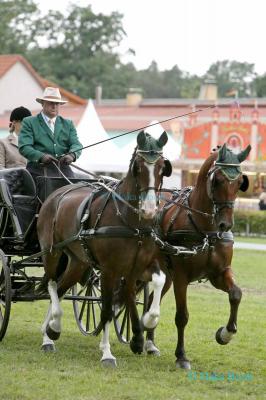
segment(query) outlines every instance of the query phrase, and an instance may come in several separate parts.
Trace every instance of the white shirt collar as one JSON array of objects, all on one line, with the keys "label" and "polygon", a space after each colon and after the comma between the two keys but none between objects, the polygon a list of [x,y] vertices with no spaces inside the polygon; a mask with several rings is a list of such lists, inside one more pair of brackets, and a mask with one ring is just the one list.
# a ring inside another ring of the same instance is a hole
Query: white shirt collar
[{"label": "white shirt collar", "polygon": [[54,122],[52,123],[55,124],[56,120],[57,117],[51,118],[50,119],[47,115],[46,116],[43,112],[42,110],[41,114],[47,124],[49,120],[50,122],[50,120]]}]

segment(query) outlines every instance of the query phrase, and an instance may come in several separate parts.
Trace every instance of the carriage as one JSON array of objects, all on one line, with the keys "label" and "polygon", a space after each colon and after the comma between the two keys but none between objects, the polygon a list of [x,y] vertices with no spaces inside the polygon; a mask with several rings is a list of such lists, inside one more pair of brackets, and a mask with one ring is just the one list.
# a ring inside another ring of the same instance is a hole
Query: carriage
[{"label": "carriage", "polygon": [[[6,170],[0,171],[1,216],[0,221],[0,256],[1,260],[0,281],[0,340],[4,337],[9,319],[11,302],[52,299],[42,328],[44,349],[55,349],[53,341],[59,338],[61,331],[61,297],[73,301],[74,313],[80,331],[85,335],[103,333],[100,349],[103,353],[102,362],[107,365],[116,366],[116,360],[110,351],[109,336],[109,322],[113,319],[117,336],[121,342],[129,343],[133,353],[141,353],[146,346],[147,353],[158,353],[154,340],[154,330],[158,322],[160,299],[173,283],[175,291],[178,340],[176,351],[176,367],[191,368],[184,351],[184,330],[188,320],[186,304],[186,290],[190,282],[204,278],[209,279],[213,286],[228,293],[230,305],[230,316],[227,325],[217,330],[216,339],[219,344],[227,344],[236,332],[237,311],[241,298],[241,290],[235,285],[232,275],[231,263],[233,251],[233,238],[230,230],[233,224],[233,207],[238,190],[247,190],[248,178],[241,173],[240,164],[249,154],[250,146],[236,156],[224,146],[215,150],[207,159],[201,168],[196,186],[169,192],[165,199],[163,208],[158,208],[163,176],[171,175],[171,165],[162,155],[162,148],[167,141],[165,132],[157,141],[141,132],[137,139],[138,143],[130,161],[128,173],[123,182],[106,179],[95,180],[79,178],[67,182],[61,178],[40,177],[37,184],[42,190],[37,198],[35,185],[28,171],[21,169]],[[49,276],[47,280],[49,296],[39,291],[43,279],[34,272],[42,265]],[[153,282],[153,294],[149,296],[148,280]],[[144,343],[143,329],[147,330],[147,347]],[[137,307],[141,308],[142,318],[140,322]],[[46,200],[44,204],[38,209],[38,201]],[[99,262],[95,263],[95,253]],[[157,224],[153,226],[154,216]],[[84,268],[89,263],[90,269]]]}]

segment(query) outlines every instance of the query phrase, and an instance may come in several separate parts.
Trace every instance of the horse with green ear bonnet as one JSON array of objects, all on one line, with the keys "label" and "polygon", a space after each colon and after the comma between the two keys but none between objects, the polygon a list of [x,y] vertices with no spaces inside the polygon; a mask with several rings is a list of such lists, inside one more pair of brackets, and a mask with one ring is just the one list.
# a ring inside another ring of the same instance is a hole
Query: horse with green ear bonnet
[{"label": "horse with green ear bonnet", "polygon": [[[157,160],[163,156],[163,148],[168,141],[168,137],[166,132],[164,131],[158,139],[156,139],[149,134],[143,131],[138,134],[137,140],[138,146],[136,153],[140,156],[149,164],[154,164]],[[169,177],[172,172],[172,167],[170,161],[164,158],[164,165],[163,176]]]},{"label": "horse with green ear bonnet", "polygon": [[[232,181],[238,178],[242,172],[240,164],[247,158],[251,150],[251,146],[249,145],[242,151],[240,153],[236,154],[226,147],[225,143],[219,150],[217,159],[214,166],[218,166],[220,170],[223,174],[228,180]],[[248,179],[246,175],[243,175],[243,182],[239,190],[246,191],[248,188]]]}]

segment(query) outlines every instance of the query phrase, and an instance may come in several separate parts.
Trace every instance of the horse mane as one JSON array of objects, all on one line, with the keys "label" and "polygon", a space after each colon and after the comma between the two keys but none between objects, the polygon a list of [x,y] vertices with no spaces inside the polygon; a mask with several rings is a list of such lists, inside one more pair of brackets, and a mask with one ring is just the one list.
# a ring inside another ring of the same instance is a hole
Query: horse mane
[{"label": "horse mane", "polygon": [[128,176],[128,173],[131,173],[133,164],[134,161],[137,153],[138,146],[136,146],[133,153],[131,158],[130,161],[128,172],[127,174]]},{"label": "horse mane", "polygon": [[219,148],[215,149],[213,149],[213,151],[210,155],[205,161],[201,167],[199,171],[199,172],[196,184],[195,186],[201,185],[207,178],[208,174],[208,172],[210,169],[212,165],[217,158],[218,156],[218,152]]}]

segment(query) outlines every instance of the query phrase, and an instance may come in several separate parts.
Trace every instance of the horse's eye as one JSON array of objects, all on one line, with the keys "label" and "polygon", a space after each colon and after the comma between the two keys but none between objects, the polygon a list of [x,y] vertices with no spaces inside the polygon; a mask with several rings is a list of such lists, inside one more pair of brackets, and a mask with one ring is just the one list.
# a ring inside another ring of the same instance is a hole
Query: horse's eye
[{"label": "horse's eye", "polygon": [[224,178],[223,176],[215,176],[214,181],[214,185],[219,185],[223,184],[225,179]]}]

